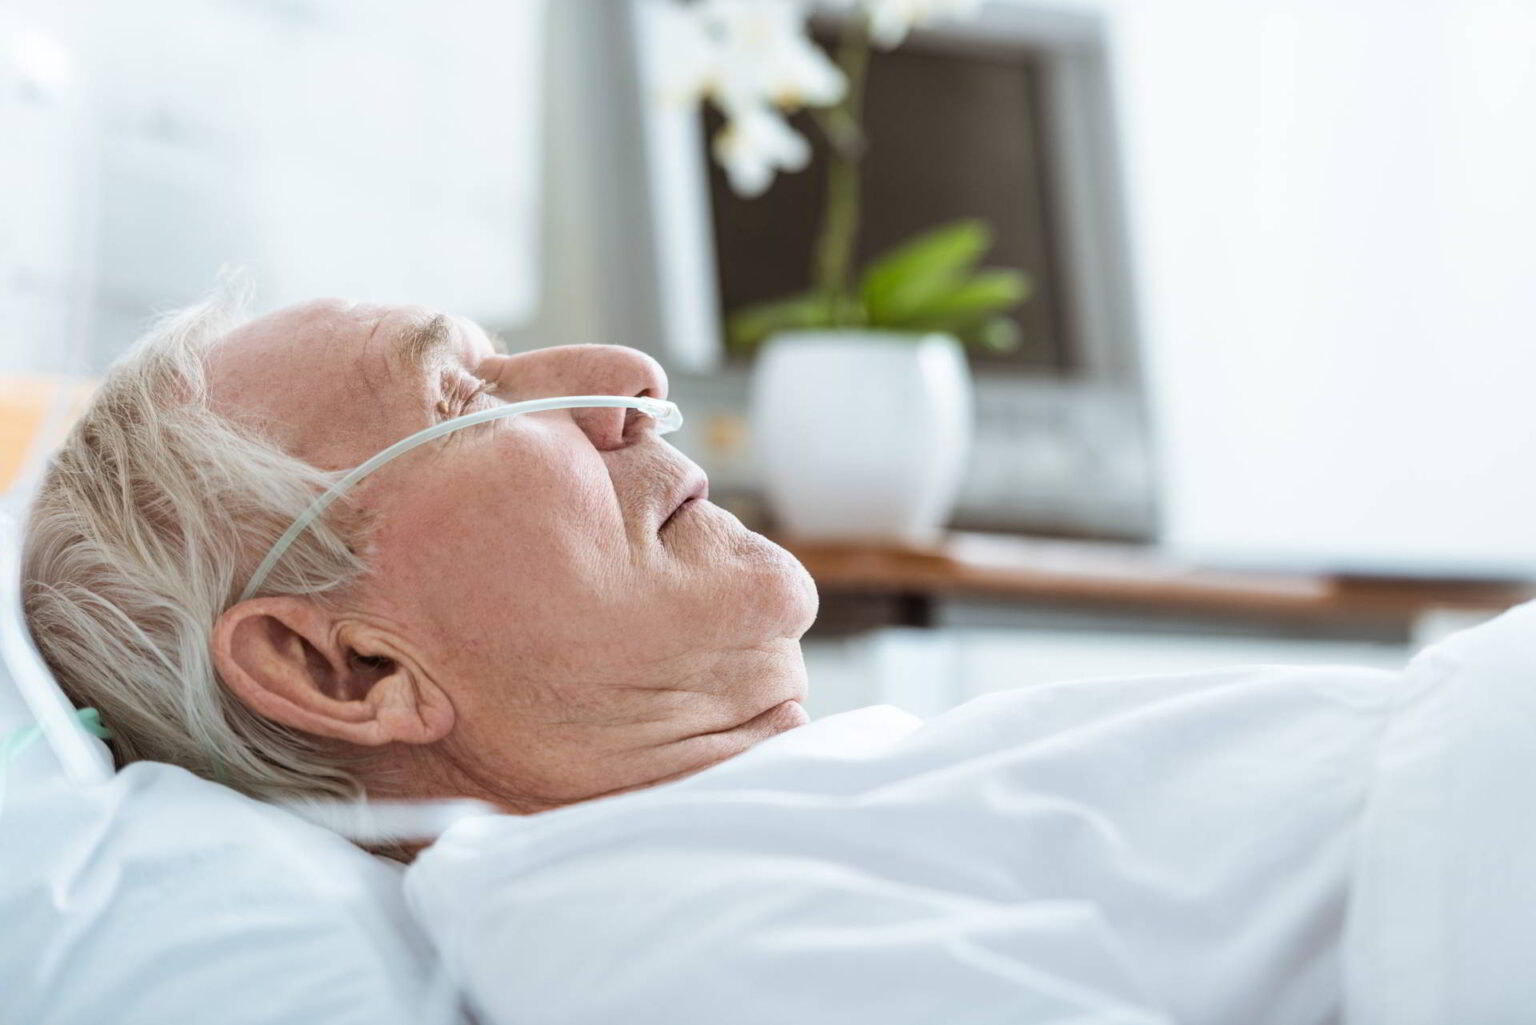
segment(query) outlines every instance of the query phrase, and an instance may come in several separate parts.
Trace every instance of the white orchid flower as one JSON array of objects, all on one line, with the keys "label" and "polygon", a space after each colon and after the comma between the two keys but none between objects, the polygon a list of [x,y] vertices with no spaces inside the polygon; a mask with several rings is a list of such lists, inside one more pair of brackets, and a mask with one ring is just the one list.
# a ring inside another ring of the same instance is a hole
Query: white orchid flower
[{"label": "white orchid flower", "polygon": [[664,100],[695,101],[709,97],[728,121],[712,146],[735,191],[752,197],[765,191],[778,171],[802,170],[810,158],[810,144],[791,127],[780,111],[835,104],[845,96],[847,85],[843,73],[805,33],[805,0],[699,0],[687,5],[665,5],[656,24],[664,54],[653,85]]},{"label": "white orchid flower", "polygon": [[655,62],[654,89],[664,100],[688,102],[712,97],[723,109],[766,101],[785,109],[836,104],[846,93],[846,82],[840,70],[804,32],[806,9],[801,0],[700,0],[691,4],[673,3],[656,5],[653,24],[661,58]]},{"label": "white orchid flower", "polygon": [[798,0],[703,0],[697,10],[704,24],[719,43],[719,101],[723,108],[766,100],[783,109],[836,104],[844,97],[847,84],[841,71],[805,33],[806,6]]},{"label": "white orchid flower", "polygon": [[712,142],[714,155],[724,169],[733,191],[747,198],[762,195],[779,171],[801,171],[809,162],[811,151],[809,143],[789,125],[783,114],[770,104],[760,102],[730,110],[726,125]]},{"label": "white orchid flower", "polygon": [[723,63],[721,47],[712,30],[695,7],[686,7],[676,3],[657,4],[652,11],[650,25],[654,35],[647,41],[656,48],[657,59],[651,62],[650,86],[657,98],[668,105],[690,106],[715,93],[719,85]]},{"label": "white orchid flower", "polygon": [[982,0],[830,0],[830,6],[845,8],[862,6],[869,20],[871,40],[885,50],[901,45],[912,29],[944,19],[959,20],[973,16],[981,8]]}]

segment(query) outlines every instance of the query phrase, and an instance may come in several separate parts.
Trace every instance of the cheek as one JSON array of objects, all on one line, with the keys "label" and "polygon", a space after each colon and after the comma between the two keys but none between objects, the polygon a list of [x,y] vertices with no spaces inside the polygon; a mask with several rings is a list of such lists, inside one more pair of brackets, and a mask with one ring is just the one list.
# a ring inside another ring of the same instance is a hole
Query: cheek
[{"label": "cheek", "polygon": [[381,510],[375,565],[377,581],[409,621],[430,623],[439,636],[467,634],[512,623],[547,631],[577,602],[605,589],[617,567],[628,563],[624,527],[603,463],[588,446],[587,452],[536,436],[532,439],[506,436],[452,460],[443,459],[413,479],[389,510]]}]

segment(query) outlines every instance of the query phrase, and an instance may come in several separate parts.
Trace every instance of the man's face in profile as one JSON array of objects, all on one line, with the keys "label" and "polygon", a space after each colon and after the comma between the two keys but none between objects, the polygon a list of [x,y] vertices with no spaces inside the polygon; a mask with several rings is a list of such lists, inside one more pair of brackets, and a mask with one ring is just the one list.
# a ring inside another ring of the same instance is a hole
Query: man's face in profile
[{"label": "man's face in profile", "polygon": [[[367,748],[387,766],[377,790],[407,794],[470,793],[529,810],[686,775],[806,720],[799,704],[805,684],[797,641],[815,614],[815,590],[797,562],[709,501],[703,472],[657,436],[652,420],[633,410],[593,408],[520,415],[459,431],[402,457],[361,483],[350,496],[369,524],[368,575],[340,599],[323,603],[301,596],[254,599],[226,611],[214,633],[215,658],[226,685],[259,713],[297,729]],[[653,359],[621,346],[570,346],[502,356],[475,324],[412,307],[380,307],[321,301],[281,311],[238,330],[214,350],[208,371],[215,410],[261,429],[287,451],[327,470],[345,470],[421,428],[497,403],[568,394],[666,395],[667,378]]]}]

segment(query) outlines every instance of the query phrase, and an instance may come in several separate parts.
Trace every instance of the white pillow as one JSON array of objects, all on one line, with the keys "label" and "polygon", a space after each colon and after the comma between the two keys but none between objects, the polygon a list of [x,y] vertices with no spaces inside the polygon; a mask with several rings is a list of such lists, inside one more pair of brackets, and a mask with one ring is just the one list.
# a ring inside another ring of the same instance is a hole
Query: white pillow
[{"label": "white pillow", "polygon": [[[66,773],[48,737],[40,737],[5,766],[0,822],[0,1022],[33,1025],[166,1025],[183,1022],[319,1025],[432,1025],[463,1020],[453,993],[403,903],[400,866],[378,859],[331,832],[170,765],[140,762],[111,775],[104,758],[99,771]],[[19,628],[13,545],[0,525],[0,650],[0,741],[35,725],[38,704],[62,707],[62,696]],[[106,750],[81,730],[70,744],[88,766]],[[12,678],[25,675],[34,701],[24,701]]]},{"label": "white pillow", "polygon": [[[428,1023],[459,1021],[450,994],[434,980],[434,963],[401,902],[400,870],[324,830],[170,765],[135,762],[102,786],[78,787],[58,773],[11,786],[0,822],[0,1019],[36,1025],[163,1025],[174,1022],[261,1023]],[[51,751],[34,746],[24,759],[52,759]]]}]

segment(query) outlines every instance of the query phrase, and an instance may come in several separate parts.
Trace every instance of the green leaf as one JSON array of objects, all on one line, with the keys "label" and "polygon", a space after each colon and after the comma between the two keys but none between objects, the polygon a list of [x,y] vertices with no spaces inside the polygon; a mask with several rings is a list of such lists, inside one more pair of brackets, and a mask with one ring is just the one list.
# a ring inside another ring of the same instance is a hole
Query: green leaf
[{"label": "green leaf", "polygon": [[983,221],[963,220],[930,230],[876,258],[866,269],[860,285],[860,292],[871,325],[884,326],[896,323],[938,295],[949,290],[972,269],[991,244],[991,231]]},{"label": "green leaf", "polygon": [[934,295],[925,303],[909,312],[905,322],[913,327],[938,326],[960,322],[970,323],[1013,308],[1029,297],[1034,285],[1029,276],[1017,270],[996,269],[979,272],[957,283],[946,291]]},{"label": "green leaf", "polygon": [[1017,323],[1009,317],[998,315],[986,319],[977,326],[966,340],[980,347],[995,352],[1004,353],[1016,351],[1021,343],[1021,335]]},{"label": "green leaf", "polygon": [[784,331],[828,326],[828,313],[824,299],[812,292],[788,298],[757,304],[739,309],[729,316],[727,328],[727,341],[729,346],[739,352],[749,351],[775,333]]}]

